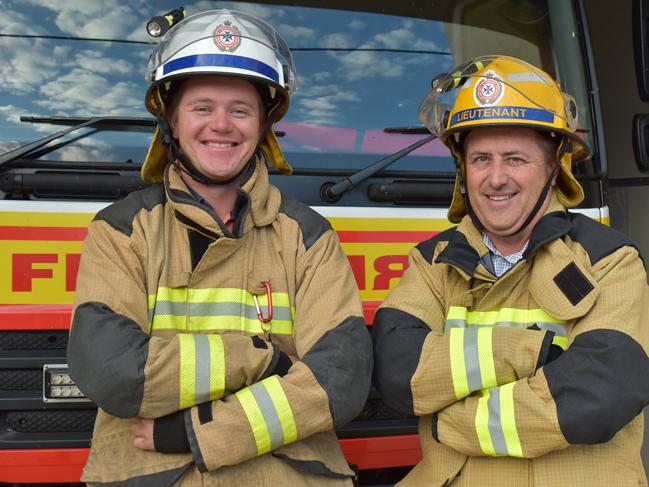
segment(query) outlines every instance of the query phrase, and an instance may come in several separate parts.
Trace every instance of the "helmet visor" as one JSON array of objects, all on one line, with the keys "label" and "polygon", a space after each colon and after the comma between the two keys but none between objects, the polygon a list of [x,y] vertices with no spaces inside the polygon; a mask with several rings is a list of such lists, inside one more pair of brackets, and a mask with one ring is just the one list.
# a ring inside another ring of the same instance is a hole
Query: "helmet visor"
[{"label": "helmet visor", "polygon": [[[492,80],[493,84],[501,84],[515,91],[526,101],[526,105],[550,113],[563,121],[562,125],[567,130],[574,133],[577,127],[577,105],[572,96],[559,91],[561,98],[559,105],[550,106],[546,98],[525,88],[532,82],[543,83],[549,87],[558,90],[557,84],[541,70],[523,61],[505,56],[481,56],[459,66],[454,69],[449,73],[443,73],[434,78],[431,83],[431,90],[424,98],[419,107],[419,117],[426,127],[444,141],[448,131],[453,125],[452,115],[456,100],[461,90],[469,90],[482,80]],[[490,64],[496,60],[514,64],[516,69],[500,75],[497,68],[489,69]]]}]

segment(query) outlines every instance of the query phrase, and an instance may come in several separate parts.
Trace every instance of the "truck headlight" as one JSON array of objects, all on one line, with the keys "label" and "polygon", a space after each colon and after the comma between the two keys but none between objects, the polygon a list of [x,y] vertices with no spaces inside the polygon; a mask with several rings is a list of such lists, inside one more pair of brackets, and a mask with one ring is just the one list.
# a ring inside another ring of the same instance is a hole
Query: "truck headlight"
[{"label": "truck headlight", "polygon": [[43,402],[90,402],[80,390],[69,375],[67,364],[45,364],[43,367]]}]

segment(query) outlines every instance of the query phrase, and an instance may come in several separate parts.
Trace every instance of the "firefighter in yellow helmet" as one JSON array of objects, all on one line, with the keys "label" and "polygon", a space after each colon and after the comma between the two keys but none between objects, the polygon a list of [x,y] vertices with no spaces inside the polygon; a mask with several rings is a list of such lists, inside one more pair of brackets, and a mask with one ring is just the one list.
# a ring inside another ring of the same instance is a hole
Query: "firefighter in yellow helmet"
[{"label": "firefighter in yellow helmet", "polygon": [[188,17],[169,29],[150,57],[146,105],[159,122],[141,174],[152,185],[99,212],[90,226],[81,257],[68,350],[69,370],[82,391],[99,406],[89,457],[81,479],[91,485],[149,486],[216,485],[352,485],[354,476],[339,447],[334,429],[353,419],[362,410],[369,388],[372,363],[371,341],[363,320],[360,298],[351,269],[328,222],[305,205],[287,197],[269,183],[267,163],[290,173],[271,127],[285,113],[297,80],[289,50],[281,36],[261,19],[242,12],[215,9]]},{"label": "firefighter in yellow helmet", "polygon": [[584,199],[582,188],[572,174],[571,165],[589,155],[587,146],[576,133],[577,105],[546,73],[523,61],[505,56],[482,56],[432,80],[432,89],[420,105],[420,118],[449,147],[457,162],[457,179],[448,218],[459,225],[418,244],[410,253],[410,264],[401,281],[381,305],[374,322],[375,383],[387,403],[398,410],[419,416],[423,458],[399,486],[479,486],[483,487],[648,485],[640,456],[643,434],[642,410],[649,402],[649,327],[646,318],[649,307],[649,290],[643,261],[627,237],[580,214],[566,212]]}]

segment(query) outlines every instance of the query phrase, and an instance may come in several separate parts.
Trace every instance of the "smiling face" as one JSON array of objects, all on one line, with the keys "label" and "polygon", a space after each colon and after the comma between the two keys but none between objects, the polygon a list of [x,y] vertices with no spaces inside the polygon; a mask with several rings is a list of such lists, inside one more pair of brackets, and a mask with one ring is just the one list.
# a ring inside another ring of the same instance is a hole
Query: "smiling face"
[{"label": "smiling face", "polygon": [[184,81],[181,86],[169,118],[172,135],[178,142],[181,149],[203,175],[218,181],[225,181],[235,176],[241,171],[252,156],[260,139],[262,114],[261,103],[257,90],[250,82],[241,79],[212,76],[197,76]]},{"label": "smiling face", "polygon": [[[517,127],[505,127],[503,128],[482,128],[471,130],[465,139],[464,148],[466,167],[467,190],[472,208],[490,238],[502,252],[499,242],[513,241],[524,243],[528,239],[533,227],[543,214],[550,202],[550,191],[533,221],[518,235],[511,236],[526,220],[537,202],[544,186],[556,166],[554,162],[548,162],[548,153],[541,135],[533,129]],[[552,184],[556,184],[556,175]]]}]

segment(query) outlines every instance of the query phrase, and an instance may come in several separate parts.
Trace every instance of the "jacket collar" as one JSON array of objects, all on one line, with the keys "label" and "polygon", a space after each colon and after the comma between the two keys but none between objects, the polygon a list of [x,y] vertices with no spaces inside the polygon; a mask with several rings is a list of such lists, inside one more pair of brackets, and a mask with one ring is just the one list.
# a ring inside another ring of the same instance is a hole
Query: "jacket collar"
[{"label": "jacket collar", "polygon": [[256,226],[264,226],[269,224],[277,218],[281,198],[278,190],[269,183],[268,173],[264,156],[258,153],[251,162],[251,171],[245,173],[238,189],[238,198],[241,203],[241,209],[236,220],[232,231],[229,231],[222,221],[211,208],[207,208],[196,201],[192,196],[181,176],[180,171],[175,165],[167,165],[164,177],[164,184],[167,198],[174,211],[175,216],[181,223],[214,239],[221,237],[240,238]]},{"label": "jacket collar", "polygon": [[[450,264],[463,271],[467,277],[472,275],[476,272],[476,268],[482,263],[488,270],[489,266],[484,257],[489,251],[484,242],[482,233],[473,223],[471,219],[467,214],[450,237],[447,245],[436,258],[434,262],[442,262]],[[565,235],[569,232],[571,224],[565,208],[558,199],[555,192],[552,192],[550,203],[543,216],[537,223],[532,232],[528,246],[523,255],[524,260],[532,260],[538,249],[552,241]]]}]

